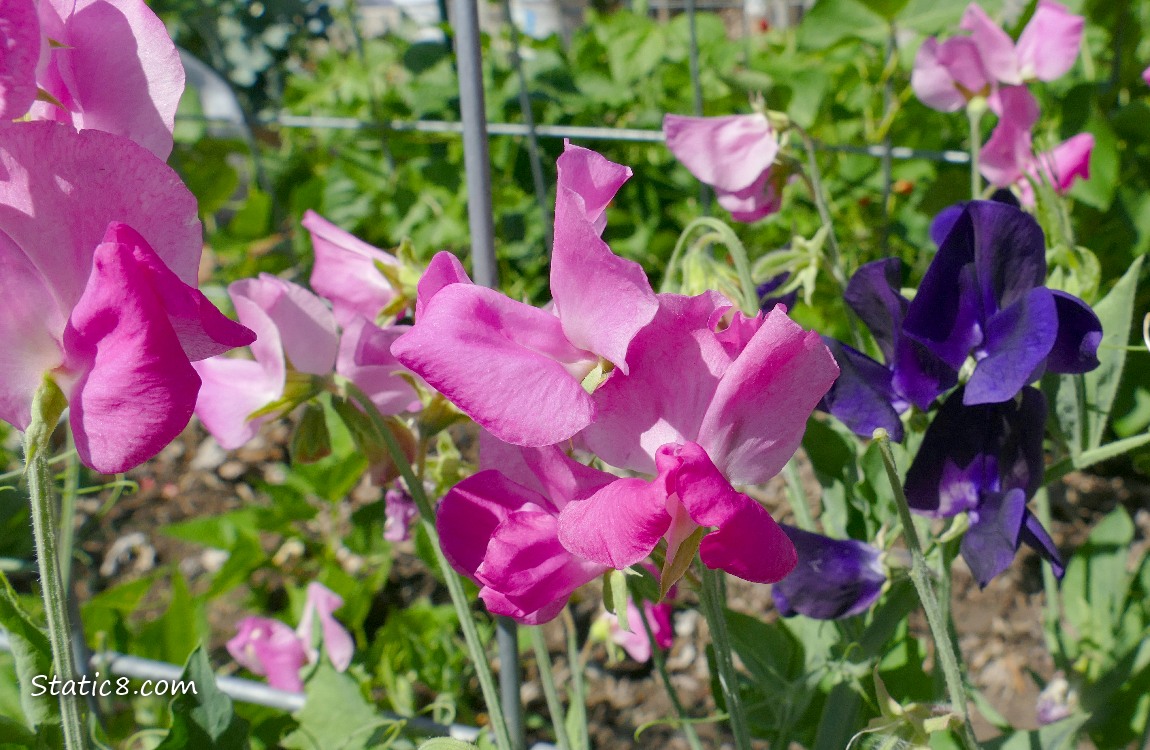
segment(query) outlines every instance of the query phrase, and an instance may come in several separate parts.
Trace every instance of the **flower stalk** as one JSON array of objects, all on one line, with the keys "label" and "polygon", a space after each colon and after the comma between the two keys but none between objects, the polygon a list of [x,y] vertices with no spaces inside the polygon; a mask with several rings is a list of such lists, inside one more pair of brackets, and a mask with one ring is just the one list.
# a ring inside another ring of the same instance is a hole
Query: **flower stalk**
[{"label": "flower stalk", "polygon": [[[24,435],[25,475],[29,492],[34,539],[49,639],[56,676],[65,684],[74,683],[78,677],[72,660],[70,627],[65,590],[61,578],[59,550],[56,537],[57,529],[54,517],[52,485],[47,452],[49,438],[66,404],[63,394],[52,381],[46,380],[34,397],[32,420]],[[82,706],[78,696],[67,694],[59,696],[65,745],[68,750],[83,750],[88,747]]]},{"label": "flower stalk", "polygon": [[904,538],[911,555],[910,577],[922,604],[935,646],[935,651],[942,670],[951,703],[962,721],[961,740],[966,750],[978,750],[979,746],[975,738],[969,715],[966,692],[958,657],[949,633],[944,615],[930,580],[929,569],[896,467],[890,445],[890,436],[884,428],[875,430],[874,438],[878,444],[903,529]]},{"label": "flower stalk", "polygon": [[532,626],[527,628],[529,632],[543,690],[556,740],[556,744],[559,750],[571,750],[564,721],[564,712],[558,696],[553,674],[550,653],[545,640],[542,628],[538,626]]},{"label": "flower stalk", "polygon": [[738,689],[738,676],[734,666],[730,638],[724,611],[725,597],[721,581],[722,572],[703,565],[701,569],[702,586],[700,595],[703,612],[708,624],[714,649],[719,681],[722,689],[737,750],[751,750],[751,738],[745,712]]}]

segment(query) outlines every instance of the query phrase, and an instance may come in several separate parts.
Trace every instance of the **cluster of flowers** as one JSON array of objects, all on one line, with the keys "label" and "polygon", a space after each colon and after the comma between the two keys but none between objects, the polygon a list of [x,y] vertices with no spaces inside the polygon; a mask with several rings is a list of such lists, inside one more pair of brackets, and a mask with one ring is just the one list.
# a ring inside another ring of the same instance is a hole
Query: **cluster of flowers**
[{"label": "cluster of flowers", "polygon": [[254,341],[252,332],[221,315],[196,288],[202,237],[195,199],[164,161],[171,149],[174,116],[185,78],[178,54],[161,21],[139,0],[9,0],[0,5],[0,233],[0,291],[8,307],[0,322],[0,348],[6,352],[0,371],[0,418],[24,431],[33,422],[33,398],[45,387],[55,389],[67,400],[78,453],[84,464],[104,473],[122,472],[152,457],[188,424],[201,383],[190,363]]},{"label": "cluster of flowers", "polygon": [[979,170],[994,185],[1001,188],[1015,186],[1024,205],[1034,205],[1033,181],[1047,182],[1060,194],[1067,192],[1076,178],[1087,179],[1094,140],[1090,133],[1077,134],[1048,152],[1034,154],[1031,132],[1039,117],[1039,105],[1026,86],[1033,81],[1052,81],[1069,71],[1078,56],[1085,21],[1052,0],[1041,0],[1016,43],[974,2],[967,7],[959,27],[968,34],[951,37],[941,42],[932,37],[923,42],[916,57],[912,77],[912,87],[920,100],[937,111],[952,112],[965,107],[988,107],[1001,118],[979,158]]}]

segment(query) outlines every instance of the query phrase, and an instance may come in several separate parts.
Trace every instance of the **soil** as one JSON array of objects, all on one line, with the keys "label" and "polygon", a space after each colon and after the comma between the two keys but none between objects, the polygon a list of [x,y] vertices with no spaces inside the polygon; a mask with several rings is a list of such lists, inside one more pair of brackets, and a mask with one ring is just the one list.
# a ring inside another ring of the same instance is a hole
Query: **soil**
[{"label": "soil", "polygon": [[[288,429],[282,422],[265,428],[261,436],[236,452],[225,452],[195,423],[156,459],[131,473],[140,491],[120,497],[102,516],[103,495],[82,497],[78,517],[80,548],[90,562],[80,568],[79,594],[83,598],[161,566],[177,565],[195,591],[204,589],[227,555],[154,533],[162,525],[269,501],[253,489],[256,480],[266,476],[274,462],[284,461]],[[980,591],[960,559],[955,564],[953,604],[961,648],[973,682],[1014,727],[1036,728],[1035,704],[1039,690],[1033,675],[1047,680],[1055,670],[1042,636],[1042,578],[1037,556],[1023,551],[1008,572]],[[677,731],[658,722],[675,714],[652,667],[627,660],[610,664],[606,648],[599,643],[587,650],[588,707],[593,745],[601,750],[636,747],[675,750],[688,747]],[[1143,478],[1110,478],[1074,473],[1051,493],[1055,519],[1052,535],[1065,553],[1086,538],[1092,523],[1119,503],[1126,505],[1139,528],[1139,539],[1131,560],[1142,557],[1150,534],[1150,484]],[[676,642],[666,657],[670,675],[689,713],[700,718],[715,713],[705,655],[706,625],[688,592],[674,615]],[[447,602],[446,594],[425,571],[410,542],[400,544],[388,585],[380,595],[395,607],[425,596]],[[222,645],[245,612],[246,592],[242,588],[212,601],[208,614],[214,664],[231,663]],[[731,579],[728,602],[732,609],[770,619],[775,617],[768,588]],[[558,620],[545,627],[559,685],[569,677],[562,624]],[[521,694],[529,714],[547,715],[530,654],[523,655],[527,675]],[[583,635],[601,609],[598,596],[589,591],[576,600],[575,619]],[[703,723],[697,727],[705,748],[734,747],[716,724]],[[785,517],[781,483],[766,486],[764,499],[780,520]],[[352,494],[349,508],[377,499],[380,491],[365,484]],[[140,616],[146,618],[164,611],[163,592],[155,592]],[[976,715],[978,737],[991,738],[999,731]],[[815,496],[817,484],[807,477],[808,496]],[[635,729],[653,723],[636,741]],[[912,626],[925,633],[924,623],[912,619]]]}]

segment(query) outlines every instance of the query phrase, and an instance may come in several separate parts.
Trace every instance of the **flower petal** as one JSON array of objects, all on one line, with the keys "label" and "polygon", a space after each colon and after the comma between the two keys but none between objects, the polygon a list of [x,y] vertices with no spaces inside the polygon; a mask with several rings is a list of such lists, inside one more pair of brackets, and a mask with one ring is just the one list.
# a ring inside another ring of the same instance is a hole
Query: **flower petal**
[{"label": "flower petal", "polygon": [[1036,287],[1025,297],[987,320],[983,348],[986,356],[978,362],[966,386],[965,401],[967,405],[1000,402],[1011,399],[1028,383],[1040,376],[1044,363],[1056,340],[1058,332],[1058,317],[1052,292],[1044,287]]},{"label": "flower petal", "polygon": [[419,396],[402,373],[407,372],[390,351],[392,344],[402,335],[410,330],[409,326],[392,326],[381,328],[360,317],[356,317],[347,323],[340,340],[336,371],[350,380],[367,394],[381,414],[392,415],[408,411],[417,411],[421,406]]},{"label": "flower petal", "polygon": [[884,366],[862,353],[843,343],[824,337],[824,342],[842,371],[820,403],[819,408],[828,412],[858,435],[870,438],[876,428],[885,428],[893,440],[900,443],[904,435],[903,425],[893,404],[897,399],[891,384],[892,373]]},{"label": "flower petal", "polygon": [[451,252],[441,251],[434,256],[417,284],[417,297],[415,314],[417,321],[421,316],[428,301],[439,291],[450,284],[458,283],[471,284],[472,282],[461,263]]},{"label": "flower petal", "polygon": [[[336,670],[342,672],[347,669],[354,654],[355,644],[350,634],[334,617],[334,612],[343,605],[343,599],[337,594],[321,584],[313,581],[308,585],[305,606],[295,633],[308,648],[312,642],[314,622],[318,619],[322,634],[322,645]],[[314,662],[319,656],[315,654],[309,654],[309,661]]]},{"label": "flower petal", "polygon": [[255,674],[266,676],[271,687],[292,692],[303,692],[303,685],[298,672],[308,660],[304,645],[288,625],[273,619],[261,617],[245,617],[238,624],[238,634],[226,642],[226,648],[236,662]]},{"label": "flower petal", "polygon": [[1055,80],[1070,70],[1078,56],[1084,28],[1084,18],[1070,13],[1064,6],[1051,0],[1040,0],[1034,14],[1020,35],[1017,46],[1018,63],[1023,79],[1036,78],[1043,81]]},{"label": "flower petal", "polygon": [[977,511],[971,514],[972,522],[960,545],[961,553],[982,589],[995,577],[1009,567],[1017,552],[1026,508],[1026,496],[1022,489],[1014,489],[1007,493],[997,492],[985,493]]},{"label": "flower petal", "polygon": [[251,360],[219,357],[192,363],[202,382],[195,406],[195,413],[206,429],[224,450],[235,450],[255,437],[263,423],[271,419],[272,414],[249,420],[250,415],[282,397],[284,384],[282,368],[277,372]]},{"label": "flower petal", "polygon": [[456,485],[445,495],[437,510],[436,525],[446,558],[456,570],[473,578],[484,559],[489,542],[496,529],[514,511],[527,507],[547,508],[549,504],[547,498],[514,482],[496,470],[486,470],[471,476]]},{"label": "flower petal", "polygon": [[751,115],[732,115],[721,117],[687,117],[669,114],[664,116],[663,128],[668,148],[683,165],[701,181],[724,192],[736,193],[747,188],[757,181],[772,165],[779,151],[778,137],[764,115],[756,113]]},{"label": "flower petal", "polygon": [[[916,54],[911,79],[911,84],[916,97],[925,104],[933,109],[944,112],[957,111],[965,106],[968,97],[957,87],[953,73],[943,59],[943,46],[933,36],[923,42]],[[956,39],[945,42],[946,46],[970,47],[971,52],[977,52],[971,41],[963,39]],[[947,51],[957,59],[966,51],[962,49],[955,49]]]},{"label": "flower petal", "polygon": [[1044,179],[1048,181],[1059,194],[1064,194],[1070,189],[1077,178],[1088,180],[1090,176],[1089,168],[1091,155],[1095,142],[1092,133],[1081,133],[1057,145],[1052,151],[1039,154],[1036,160],[1036,169],[1032,169],[1032,173],[1040,170]]},{"label": "flower petal", "polygon": [[70,419],[81,461],[98,471],[110,474],[125,471],[153,457],[185,428],[192,414],[201,382],[182,348],[147,268],[137,261],[130,246],[114,242],[100,244],[94,253],[91,276],[81,299],[73,309],[64,334],[68,370],[80,375],[70,395]]},{"label": "flower petal", "polygon": [[37,96],[36,69],[42,48],[42,41],[35,0],[7,0],[0,7],[0,37],[3,41],[3,53],[0,57],[0,122],[6,122],[20,117],[27,112]]},{"label": "flower petal", "polygon": [[1097,352],[1103,334],[1101,322],[1091,307],[1077,297],[1058,290],[1052,290],[1058,321],[1057,337],[1046,361],[1048,371],[1059,373],[1084,373],[1095,369],[1099,364]]},{"label": "flower petal", "polygon": [[395,266],[399,263],[395,257],[363,241],[327,220],[312,210],[307,210],[300,224],[310,232],[314,253],[314,264],[309,283],[316,293],[332,302],[336,319],[341,326],[347,326],[357,316],[374,322],[380,312],[397,294],[375,264]]},{"label": "flower petal", "polygon": [[792,572],[772,587],[772,596],[780,615],[787,617],[800,614],[816,619],[837,619],[860,614],[875,603],[886,581],[878,550],[860,541],[834,539],[786,525],[780,526],[794,545],[797,553],[797,564]]},{"label": "flower petal", "polygon": [[469,284],[452,284],[441,289],[428,304],[413,328],[393,343],[392,352],[401,363],[420,376],[499,439],[519,445],[542,446],[565,441],[591,422],[596,409],[580,382],[595,362],[588,353],[573,347],[564,336],[558,318],[544,311],[512,300],[492,290]]},{"label": "flower petal", "polygon": [[40,76],[40,85],[69,109],[38,101],[32,106],[33,119],[52,119],[69,123],[79,130],[98,130],[129,138],[164,160],[172,150],[175,112],[184,89],[184,68],[164,24],[143,0],[42,0],[39,11],[46,35],[59,44],[51,47],[48,68]]},{"label": "flower petal", "polygon": [[600,237],[605,207],[618,188],[630,174],[630,169],[611,162],[595,152],[569,145],[557,161],[558,183],[555,212],[555,238],[550,277],[552,294],[565,336],[576,347],[603,357],[626,373],[628,347],[635,335],[654,317],[658,304],[645,272],[639,264],[615,255]]},{"label": "flower petal", "polygon": [[868,327],[888,363],[893,361],[896,342],[901,334],[902,323],[908,303],[900,292],[903,275],[901,259],[895,258],[885,258],[859,267],[848,283],[843,295],[845,301]]},{"label": "flower petal", "polygon": [[967,7],[960,23],[960,28],[971,32],[971,39],[976,46],[986,69],[994,78],[1003,83],[1016,85],[1023,83],[1019,73],[1015,46],[1009,35],[990,19],[977,3],[971,3]]},{"label": "flower petal", "polygon": [[[317,375],[328,375],[334,367],[339,346],[338,329],[334,316],[319,298],[301,286],[263,272],[258,278],[241,280],[229,285],[229,292],[235,303],[240,319],[244,321],[247,308],[254,306],[263,311],[277,330],[284,355],[293,368],[301,372]],[[258,348],[253,348],[259,360],[260,354]]]},{"label": "flower petal", "polygon": [[591,561],[617,569],[623,569],[639,562],[648,556],[669,528],[671,519],[667,511],[669,488],[663,472],[651,482],[636,478],[618,479],[584,500],[568,503],[559,514],[558,538],[565,548],[574,554]]},{"label": "flower petal", "polygon": [[1027,129],[1018,127],[1004,119],[999,122],[981,151],[979,158],[979,171],[991,184],[1000,187],[1007,187],[1021,180],[1032,165],[1033,159],[1031,132]]},{"label": "flower petal", "polygon": [[1065,573],[1065,567],[1057,547],[1037,517],[1026,509],[1020,536],[1021,541],[1030,547],[1049,563],[1056,578],[1061,580]]}]

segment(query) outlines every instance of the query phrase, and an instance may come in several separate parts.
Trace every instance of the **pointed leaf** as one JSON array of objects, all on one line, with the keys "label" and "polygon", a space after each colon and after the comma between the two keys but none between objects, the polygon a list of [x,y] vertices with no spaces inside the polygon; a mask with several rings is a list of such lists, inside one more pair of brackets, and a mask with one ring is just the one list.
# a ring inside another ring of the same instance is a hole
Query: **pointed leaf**
[{"label": "pointed leaf", "polygon": [[183,684],[193,683],[186,692],[171,701],[172,727],[156,750],[200,750],[207,747],[216,750],[246,750],[250,747],[248,739],[249,729],[248,723],[235,715],[231,699],[220,690],[213,671],[203,649],[200,645],[190,655],[181,676]]}]

